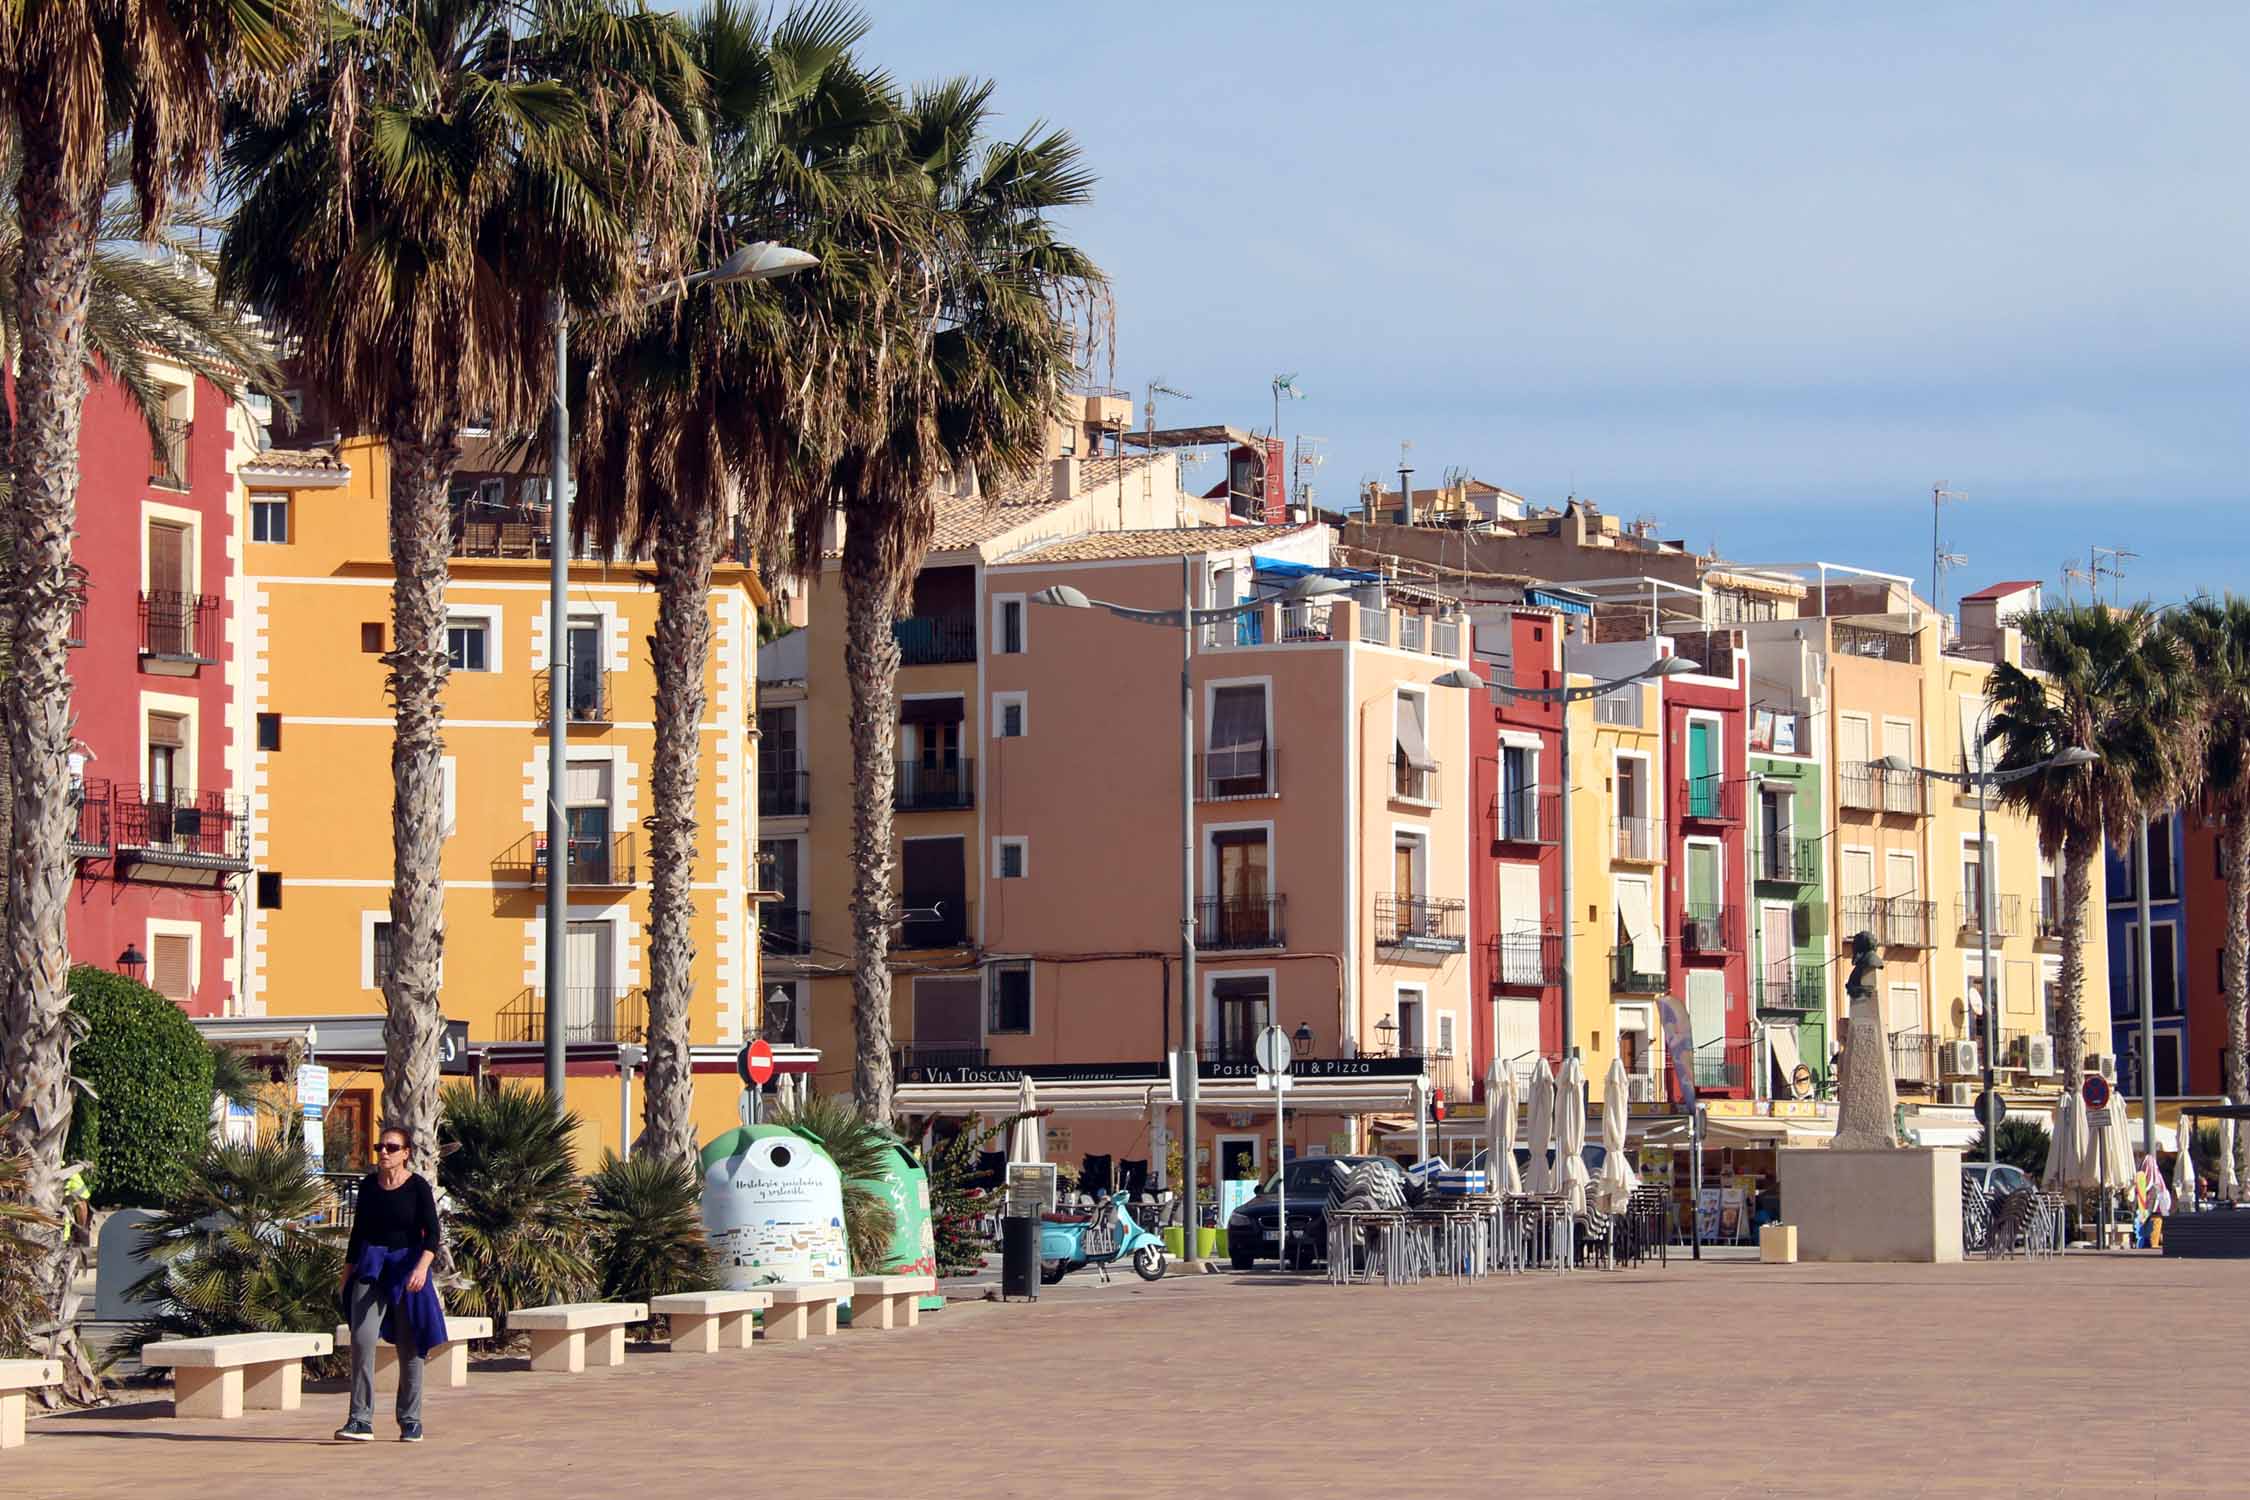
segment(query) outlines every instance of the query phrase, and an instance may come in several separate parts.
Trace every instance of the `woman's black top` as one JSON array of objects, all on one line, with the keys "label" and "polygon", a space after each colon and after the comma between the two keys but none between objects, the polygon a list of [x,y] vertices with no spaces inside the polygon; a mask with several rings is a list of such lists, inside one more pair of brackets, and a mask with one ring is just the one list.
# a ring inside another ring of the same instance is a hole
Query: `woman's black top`
[{"label": "woman's black top", "polygon": [[360,1183],[347,1254],[348,1262],[356,1265],[363,1247],[373,1245],[394,1249],[427,1250],[434,1255],[440,1247],[440,1232],[432,1187],[426,1177],[411,1172],[396,1190],[382,1187],[379,1172],[371,1172]]}]

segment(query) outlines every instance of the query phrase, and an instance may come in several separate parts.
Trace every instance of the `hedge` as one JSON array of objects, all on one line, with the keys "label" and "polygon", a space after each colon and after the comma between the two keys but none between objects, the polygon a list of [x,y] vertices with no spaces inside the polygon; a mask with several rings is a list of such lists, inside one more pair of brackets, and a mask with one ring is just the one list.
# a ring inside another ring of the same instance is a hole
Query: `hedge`
[{"label": "hedge", "polygon": [[209,1140],[213,1094],[211,1050],[175,1002],[131,979],[89,966],[77,966],[68,975],[72,1010],[86,1028],[72,1051],[72,1072],[94,1092],[77,1091],[66,1159],[93,1163],[90,1185],[98,1207],[161,1205],[178,1190],[185,1165],[202,1154]]}]

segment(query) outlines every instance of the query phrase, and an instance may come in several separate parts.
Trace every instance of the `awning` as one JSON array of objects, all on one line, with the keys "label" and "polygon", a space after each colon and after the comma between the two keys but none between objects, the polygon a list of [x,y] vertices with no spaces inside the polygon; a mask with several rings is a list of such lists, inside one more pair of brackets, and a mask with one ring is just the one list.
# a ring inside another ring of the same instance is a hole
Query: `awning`
[{"label": "awning", "polygon": [[1427,742],[1422,716],[1425,700],[1421,694],[1402,694],[1397,698],[1396,729],[1399,754],[1409,765],[1421,769],[1430,769],[1434,764]]},{"label": "awning", "polygon": [[[1396,1075],[1388,1077],[1295,1078],[1287,1096],[1290,1110],[1337,1114],[1418,1113],[1426,1084],[1418,1075]],[[1173,1107],[1178,1101],[1168,1082],[1072,1081],[1038,1081],[1039,1107],[1053,1112],[1133,1117],[1151,1109]],[[896,1089],[895,1108],[904,1114],[1007,1114],[1014,1110],[1019,1088],[1015,1082],[973,1083],[904,1083]],[[1272,1111],[1274,1095],[1251,1080],[1205,1079],[1198,1084],[1198,1110]]]},{"label": "awning", "polygon": [[1788,1082],[1793,1096],[1800,1098],[1809,1097],[1810,1087],[1800,1087],[1796,1081],[1796,1071],[1803,1063],[1795,1027],[1791,1025],[1766,1027],[1766,1035],[1781,1077]]},{"label": "awning", "polygon": [[905,724],[957,724],[964,720],[964,699],[959,696],[940,697],[906,700],[900,704],[900,723]]},{"label": "awning", "polygon": [[1531,587],[1524,590],[1524,600],[1526,604],[1567,614],[1591,616],[1592,612],[1592,600],[1575,592],[1536,587]]},{"label": "awning", "polygon": [[1663,970],[1663,947],[1653,919],[1650,887],[1645,882],[1621,880],[1615,886],[1618,914],[1633,952],[1634,972],[1645,974],[1660,974]]},{"label": "awning", "polygon": [[1330,577],[1353,583],[1380,583],[1383,575],[1372,571],[1336,566],[1321,566],[1260,556],[1253,549],[1252,562],[1255,575],[1291,580],[1309,576]]}]

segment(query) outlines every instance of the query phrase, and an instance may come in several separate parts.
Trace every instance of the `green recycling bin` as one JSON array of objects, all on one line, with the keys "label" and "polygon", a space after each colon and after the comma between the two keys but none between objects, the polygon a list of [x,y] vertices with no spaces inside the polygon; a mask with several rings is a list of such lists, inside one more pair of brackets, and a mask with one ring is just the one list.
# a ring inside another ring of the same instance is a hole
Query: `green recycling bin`
[{"label": "green recycling bin", "polygon": [[[882,1264],[869,1270],[870,1274],[936,1276],[933,1218],[927,1171],[904,1143],[892,1140],[883,1153],[885,1169],[876,1176],[857,1180],[880,1196],[890,1206],[894,1219],[894,1232]],[[921,1299],[924,1310],[942,1310],[943,1295],[930,1294]]]}]

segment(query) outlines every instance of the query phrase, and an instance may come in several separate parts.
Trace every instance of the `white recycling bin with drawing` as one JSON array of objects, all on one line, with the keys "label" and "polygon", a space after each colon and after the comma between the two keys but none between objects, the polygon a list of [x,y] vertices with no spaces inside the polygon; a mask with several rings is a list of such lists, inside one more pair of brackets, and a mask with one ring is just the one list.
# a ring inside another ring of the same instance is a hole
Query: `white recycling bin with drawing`
[{"label": "white recycling bin with drawing", "polygon": [[700,1155],[704,1174],[702,1209],[707,1235],[718,1258],[720,1283],[726,1288],[745,1289],[780,1282],[849,1281],[851,1274],[843,1221],[842,1179],[836,1165],[817,1142],[787,1127],[754,1124],[728,1131],[709,1144]]}]

